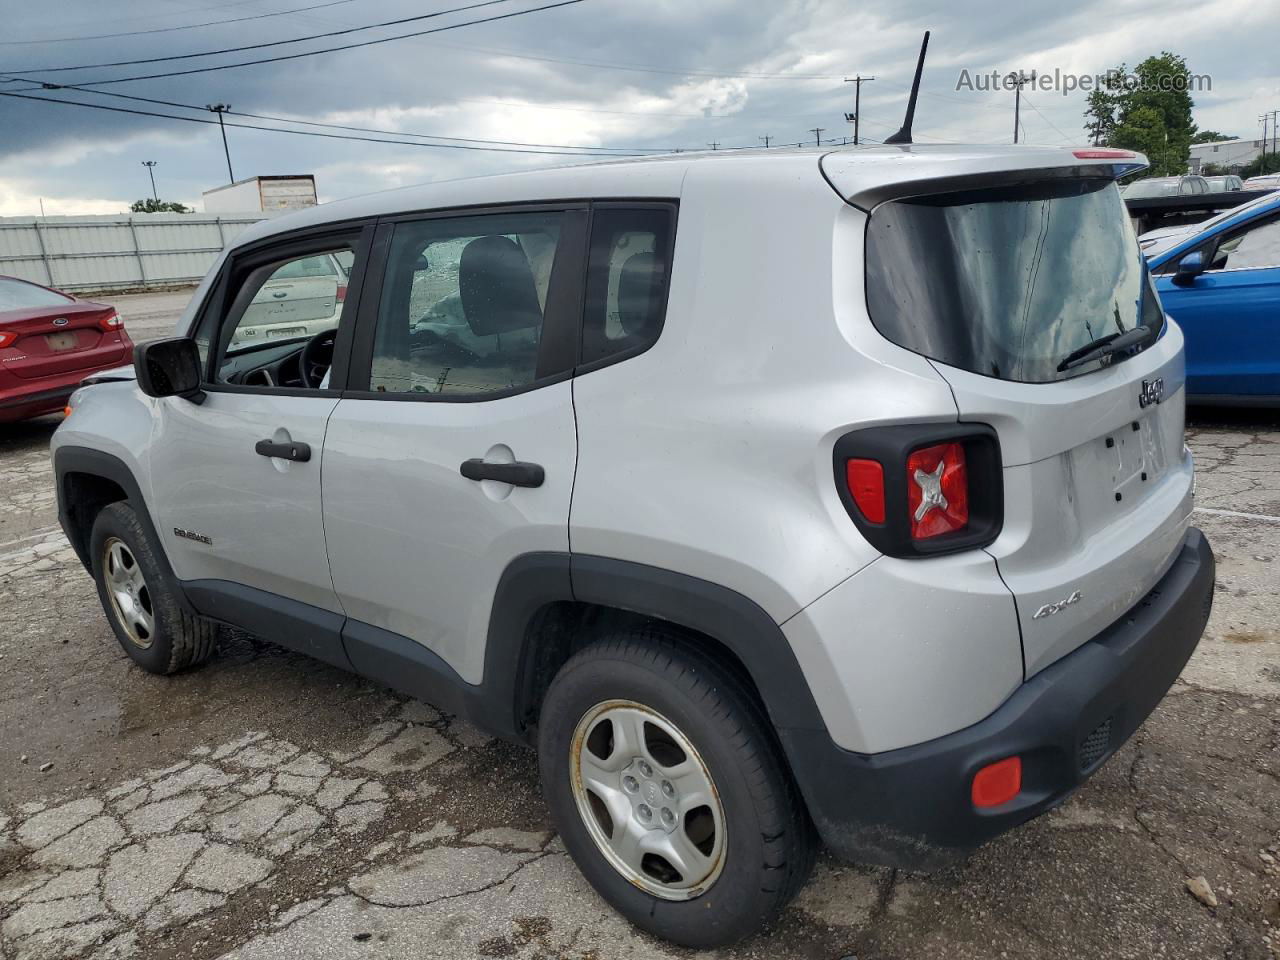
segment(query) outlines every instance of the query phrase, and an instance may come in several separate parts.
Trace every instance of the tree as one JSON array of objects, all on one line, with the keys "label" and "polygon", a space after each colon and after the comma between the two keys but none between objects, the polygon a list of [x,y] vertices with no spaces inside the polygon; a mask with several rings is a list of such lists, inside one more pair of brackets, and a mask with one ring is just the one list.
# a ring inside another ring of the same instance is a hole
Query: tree
[{"label": "tree", "polygon": [[1280,173],[1280,153],[1268,152],[1258,157],[1239,171],[1239,175],[1244,178],[1276,173]]},{"label": "tree", "polygon": [[1146,154],[1151,164],[1145,176],[1165,176],[1185,173],[1189,159],[1189,148],[1196,134],[1196,126],[1192,117],[1193,101],[1190,94],[1190,80],[1185,58],[1166,51],[1143,60],[1130,73],[1124,63],[1108,74],[1104,87],[1090,93],[1085,113],[1086,128],[1097,144],[1140,151]]},{"label": "tree", "polygon": [[177,202],[167,201],[161,201],[153,199],[136,200],[130,207],[130,212],[137,213],[193,213],[193,209]]},{"label": "tree", "polygon": [[1192,140],[1193,144],[1213,143],[1238,139],[1234,136],[1211,130],[1199,131]]}]

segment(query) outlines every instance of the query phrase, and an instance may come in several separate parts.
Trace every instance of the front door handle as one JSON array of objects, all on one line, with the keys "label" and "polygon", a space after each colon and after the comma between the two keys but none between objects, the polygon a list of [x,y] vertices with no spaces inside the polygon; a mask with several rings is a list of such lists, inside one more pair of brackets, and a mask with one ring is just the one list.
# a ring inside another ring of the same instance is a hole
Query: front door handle
[{"label": "front door handle", "polygon": [[463,477],[474,481],[491,480],[523,487],[538,487],[543,484],[545,476],[543,467],[537,463],[519,462],[501,463],[475,458],[464,461],[460,467],[460,472]]},{"label": "front door handle", "polygon": [[268,439],[258,440],[255,446],[256,453],[264,457],[277,458],[298,462],[308,462],[311,457],[311,449],[308,443],[296,442],[275,442]]}]

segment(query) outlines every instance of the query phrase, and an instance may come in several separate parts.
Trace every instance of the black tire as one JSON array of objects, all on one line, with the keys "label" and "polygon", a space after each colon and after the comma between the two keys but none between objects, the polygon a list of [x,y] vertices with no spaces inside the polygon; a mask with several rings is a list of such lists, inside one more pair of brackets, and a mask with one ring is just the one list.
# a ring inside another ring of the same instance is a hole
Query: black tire
[{"label": "black tire", "polygon": [[[764,711],[735,672],[727,670],[666,625],[656,623],[609,636],[579,652],[562,667],[551,684],[541,708],[538,742],[542,789],[566,848],[597,892],[637,927],[673,943],[698,948],[723,946],[741,940],[769,924],[797,892],[811,870],[817,842],[803,803],[784,763]],[[574,798],[574,736],[579,723],[598,703],[625,699],[647,707],[675,725],[702,758],[723,806],[726,835],[722,870],[701,893],[691,899],[672,901],[647,892],[612,865],[593,837]]]},{"label": "black tire", "polygon": [[[201,664],[209,659],[215,651],[218,629],[216,624],[186,611],[174,580],[157,560],[157,550],[133,509],[127,502],[115,502],[103,508],[95,519],[90,538],[90,554],[93,576],[106,617],[123,649],[142,668],[152,673],[166,675]],[[114,542],[122,543],[136,563],[145,582],[145,603],[154,627],[140,641],[134,638],[114,600],[107,582],[107,548]]]}]

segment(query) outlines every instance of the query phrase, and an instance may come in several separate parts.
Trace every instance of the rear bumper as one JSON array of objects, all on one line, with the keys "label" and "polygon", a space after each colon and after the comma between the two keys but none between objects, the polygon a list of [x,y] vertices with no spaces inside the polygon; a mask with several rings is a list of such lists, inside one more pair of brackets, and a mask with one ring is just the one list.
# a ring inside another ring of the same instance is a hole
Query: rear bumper
[{"label": "rear bumper", "polygon": [[[1061,803],[1134,733],[1167,692],[1194,651],[1211,610],[1215,576],[1215,557],[1201,531],[1192,528],[1169,572],[1134,608],[1092,640],[1031,678],[989,717],[963,730],[925,743],[872,755],[852,753],[835,745],[825,731],[784,729],[779,732],[818,831],[834,854],[845,859],[929,870]],[[974,809],[970,797],[973,775],[984,765],[1016,754],[1023,759],[1023,791],[1006,805],[988,810]]]},{"label": "rear bumper", "polygon": [[123,348],[111,351],[99,362],[86,367],[26,380],[13,376],[6,377],[7,382],[0,390],[0,422],[13,422],[63,410],[70,396],[85,379],[103,370],[112,369],[129,360],[133,346],[127,335],[122,335]]}]

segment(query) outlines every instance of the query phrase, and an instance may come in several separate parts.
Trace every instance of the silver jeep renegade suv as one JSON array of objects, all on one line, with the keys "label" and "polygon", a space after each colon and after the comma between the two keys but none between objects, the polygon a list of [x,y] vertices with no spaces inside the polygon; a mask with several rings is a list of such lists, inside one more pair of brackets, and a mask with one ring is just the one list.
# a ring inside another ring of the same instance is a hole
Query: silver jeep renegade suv
[{"label": "silver jeep renegade suv", "polygon": [[[641,928],[686,945],[707,946],[742,938],[776,915],[805,879],[819,839],[839,858],[921,868],[940,863],[1060,803],[1127,740],[1172,684],[1200,638],[1212,602],[1214,555],[1190,522],[1194,466],[1185,445],[1183,335],[1162,313],[1114,181],[1144,161],[1117,150],[888,146],[842,150],[686,155],[434,184],[324,205],[252,227],[215,263],[172,339],[139,347],[134,367],[83,386],[52,444],[61,522],[98,587],[107,617],[126,652],[145,670],[170,674],[210,657],[220,625],[231,625],[435,703],[494,734],[537,746],[545,797],[565,845],[599,893]],[[328,328],[291,334],[258,292],[305,259],[328,254],[352,264],[341,306]],[[237,337],[246,322],[280,335]]]}]

